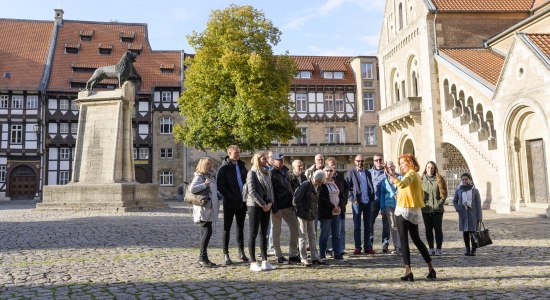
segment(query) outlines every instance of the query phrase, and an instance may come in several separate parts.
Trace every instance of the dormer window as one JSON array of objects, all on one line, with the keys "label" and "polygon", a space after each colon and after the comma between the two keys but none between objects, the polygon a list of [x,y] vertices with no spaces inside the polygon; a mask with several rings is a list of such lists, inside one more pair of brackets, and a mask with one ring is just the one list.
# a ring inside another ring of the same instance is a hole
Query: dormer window
[{"label": "dormer window", "polygon": [[99,47],[99,54],[102,55],[110,55],[112,54],[113,46],[114,45],[99,44],[98,49]]},{"label": "dormer window", "polygon": [[135,38],[135,32],[120,32],[120,39],[121,43],[133,43]]},{"label": "dormer window", "polygon": [[79,54],[80,44],[71,44],[67,43],[64,45],[65,49],[65,53],[68,54]]},{"label": "dormer window", "polygon": [[100,67],[99,65],[94,65],[90,64],[90,65],[85,64],[80,64],[74,63],[70,65],[74,73],[93,73],[95,70],[96,69]]},{"label": "dormer window", "polygon": [[295,78],[310,79],[311,77],[311,73],[313,72],[309,71],[299,71],[295,76]]},{"label": "dormer window", "polygon": [[87,30],[89,31],[83,30],[82,29],[79,33],[80,39],[82,41],[91,41],[93,36],[94,32],[93,30]]},{"label": "dormer window", "polygon": [[131,44],[129,45],[128,46],[128,50],[136,54],[140,55],[143,47],[143,45],[141,44],[137,45]]},{"label": "dormer window", "polygon": [[323,74],[323,78],[328,79],[343,79],[344,77],[344,72],[338,71],[324,71]]},{"label": "dormer window", "polygon": [[161,74],[170,74],[174,72],[175,66],[174,64],[161,64],[160,67]]}]

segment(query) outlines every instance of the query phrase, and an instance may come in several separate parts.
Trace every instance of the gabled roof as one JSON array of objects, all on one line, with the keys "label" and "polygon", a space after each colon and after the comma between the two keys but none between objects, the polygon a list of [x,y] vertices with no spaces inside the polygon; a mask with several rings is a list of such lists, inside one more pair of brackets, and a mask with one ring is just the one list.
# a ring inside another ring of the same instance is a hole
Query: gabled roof
[{"label": "gabled roof", "polygon": [[533,4],[533,0],[431,0],[438,11],[459,11],[470,12],[474,11],[479,12],[507,12],[530,11]]},{"label": "gabled roof", "polygon": [[[352,57],[344,56],[291,56],[296,62],[298,66],[298,70],[312,71],[311,79],[295,78],[292,83],[298,85],[356,85],[354,74],[350,64]],[[340,71],[344,72],[344,79],[326,79],[321,76],[323,71]]]},{"label": "gabled roof", "polygon": [[[38,21],[6,19],[0,19],[0,89],[21,90],[39,90],[41,81],[51,42],[54,23],[53,21]],[[9,78],[3,76],[6,72],[10,73]]]},{"label": "gabled roof", "polygon": [[550,34],[526,34],[526,35],[541,51],[543,53],[547,56],[548,59],[550,59]]},{"label": "gabled roof", "polygon": [[490,50],[484,49],[440,49],[438,50],[450,58],[459,63],[475,74],[493,85],[496,85],[504,64],[505,58]]},{"label": "gabled roof", "polygon": [[[64,20],[63,26],[59,29],[48,90],[53,91],[67,91],[76,92],[80,88],[71,88],[71,82],[85,83],[91,77],[92,73],[84,72],[73,72],[73,66],[104,66],[116,64],[127,50],[139,50],[140,54],[137,58],[134,66],[142,78],[141,93],[149,93],[155,86],[174,87],[181,87],[180,76],[181,55],[180,51],[153,51],[148,41],[147,24],[79,21]],[[77,54],[66,53],[65,44],[81,44]],[[174,65],[173,73],[161,72],[160,64],[167,65]],[[94,32],[90,40],[81,40],[81,32]],[[100,50],[111,50],[111,54],[100,54]],[[123,37],[131,40],[123,42]]]}]

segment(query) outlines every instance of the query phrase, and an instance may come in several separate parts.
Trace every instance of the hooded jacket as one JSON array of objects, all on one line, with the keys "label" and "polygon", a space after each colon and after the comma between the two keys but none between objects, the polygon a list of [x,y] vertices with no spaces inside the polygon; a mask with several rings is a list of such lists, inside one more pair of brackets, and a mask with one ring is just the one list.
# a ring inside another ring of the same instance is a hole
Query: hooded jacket
[{"label": "hooded jacket", "polygon": [[[242,194],[238,184],[236,166],[229,158],[227,155],[218,171],[217,178],[217,186],[218,190],[223,197],[223,203],[224,207],[229,207],[235,209],[240,208],[245,205],[242,198]],[[237,163],[239,167],[240,174],[243,185],[243,188],[246,183],[247,171],[245,164],[242,160],[238,160]]]}]

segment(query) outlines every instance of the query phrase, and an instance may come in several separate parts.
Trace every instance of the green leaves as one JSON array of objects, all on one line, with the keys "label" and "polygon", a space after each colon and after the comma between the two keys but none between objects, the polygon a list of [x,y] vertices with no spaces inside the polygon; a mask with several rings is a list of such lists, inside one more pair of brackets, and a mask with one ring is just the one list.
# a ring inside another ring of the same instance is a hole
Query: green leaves
[{"label": "green leaves", "polygon": [[287,55],[273,56],[272,47],[280,41],[281,32],[259,11],[250,6],[232,5],[226,9],[213,11],[207,24],[207,28],[201,33],[193,32],[188,38],[190,44],[196,51],[194,58],[186,60],[184,91],[179,101],[180,112],[185,120],[175,128],[175,140],[182,141],[188,145],[203,150],[210,147],[212,150],[223,149],[232,144],[239,144],[242,150],[255,150],[269,147],[273,140],[285,141],[301,134],[288,114],[292,105],[288,97],[292,78],[296,71],[295,62]]}]

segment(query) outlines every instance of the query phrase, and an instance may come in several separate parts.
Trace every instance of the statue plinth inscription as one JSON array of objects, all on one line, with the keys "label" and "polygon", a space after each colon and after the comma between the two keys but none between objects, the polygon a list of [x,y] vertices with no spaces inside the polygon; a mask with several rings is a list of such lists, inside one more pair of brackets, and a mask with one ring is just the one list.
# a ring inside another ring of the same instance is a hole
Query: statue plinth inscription
[{"label": "statue plinth inscription", "polygon": [[159,184],[140,184],[135,181],[133,154],[132,127],[131,118],[136,92],[134,82],[126,81],[121,88],[113,91],[103,91],[97,92],[81,91],[76,101],[79,107],[79,120],[72,179],[69,184],[61,186],[45,186],[43,192],[43,203],[37,204],[37,209],[103,210],[121,210],[125,211],[138,210],[145,208],[162,207],[167,206],[159,197]]}]

